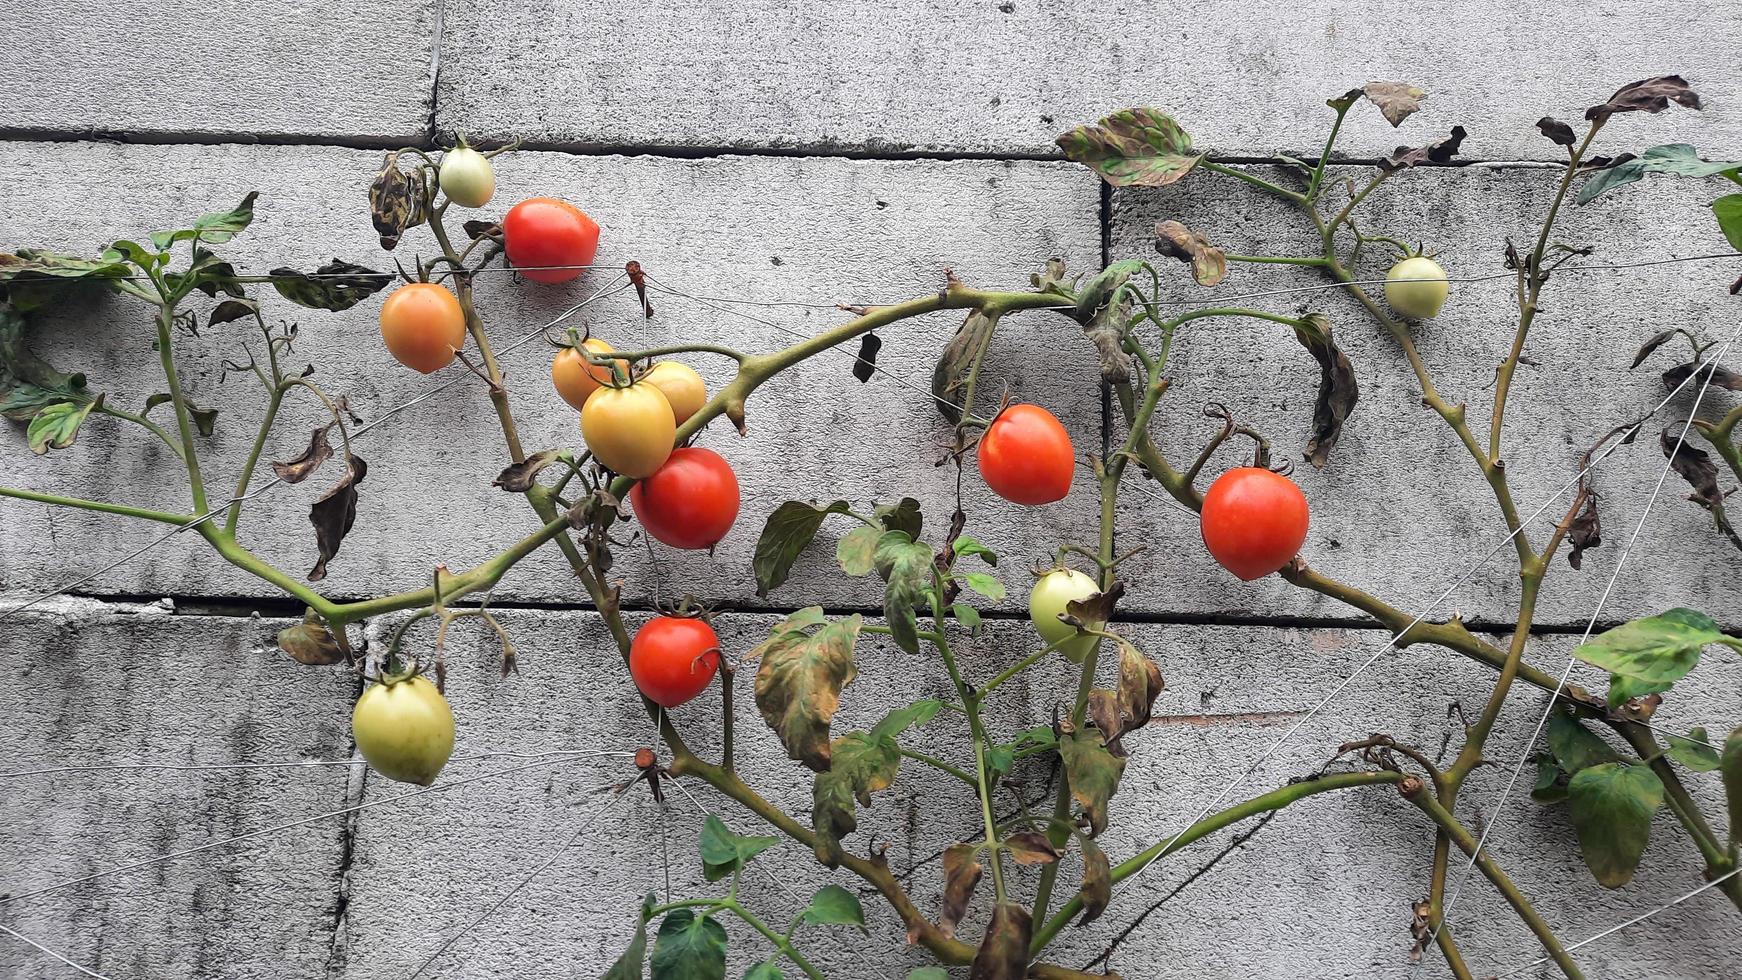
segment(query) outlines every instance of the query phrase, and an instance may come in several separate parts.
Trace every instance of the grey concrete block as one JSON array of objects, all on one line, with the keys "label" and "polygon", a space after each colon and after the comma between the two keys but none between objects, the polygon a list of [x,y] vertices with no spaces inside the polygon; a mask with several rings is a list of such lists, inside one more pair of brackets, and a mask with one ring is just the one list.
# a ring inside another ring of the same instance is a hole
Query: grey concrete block
[{"label": "grey concrete block", "polygon": [[[513,285],[503,275],[480,280],[479,303],[501,348],[509,385],[528,450],[580,445],[576,413],[553,394],[539,329],[633,258],[686,297],[655,294],[656,318],[643,322],[630,292],[609,296],[571,320],[627,348],[702,339],[770,352],[845,320],[832,303],[890,303],[936,290],[948,269],[984,288],[1028,289],[1027,275],[1055,254],[1089,268],[1098,258],[1097,187],[1087,171],[1050,163],[809,161],[736,157],[682,160],[526,153],[500,162],[500,208],[533,193],[557,193],[586,207],[606,228],[596,270],[576,286]],[[879,362],[909,387],[880,374],[863,386],[850,376],[851,350],[817,356],[751,398],[747,439],[720,422],[701,441],[732,459],[745,495],[737,529],[713,554],[660,552],[663,578],[654,579],[640,544],[620,550],[627,593],[636,602],[692,590],[708,600],[746,601],[755,592],[749,558],[765,516],[787,498],[885,500],[912,493],[940,531],[954,504],[954,469],[935,467],[945,429],[926,392],[933,360],[960,319],[952,312],[888,328]],[[423,586],[434,564],[468,568],[537,528],[532,511],[489,485],[507,459],[489,400],[458,364],[430,380],[393,364],[378,340],[376,298],[340,315],[298,309],[259,289],[271,316],[299,320],[298,357],[320,362],[319,380],[370,420],[448,380],[460,381],[357,444],[370,466],[357,523],[323,588],[332,596],[364,596]],[[336,254],[380,269],[425,243],[413,234],[393,257],[378,252],[362,201],[378,157],[363,151],[260,147],[125,147],[85,144],[52,148],[52,181],[0,196],[0,210],[17,242],[79,251],[232,203],[249,188],[266,186],[255,227],[223,249],[241,268],[312,267]],[[5,433],[8,483],[175,509],[188,507],[174,459],[139,432],[94,423],[73,449],[44,459],[29,457],[17,426]],[[35,328],[32,343],[133,408],[160,385],[145,310],[126,299],[79,303]],[[162,534],[158,525],[101,521],[8,500],[0,508],[11,530],[0,545],[0,570],[16,589],[66,581]],[[1076,346],[1074,323],[1038,312],[1010,319],[987,366],[1016,396],[1049,404],[1088,450],[1098,433],[1100,410],[1091,363],[1080,357],[1058,364],[1054,337]],[[236,323],[185,342],[184,378],[197,400],[221,408],[218,433],[206,446],[214,498],[229,494],[265,401],[251,376],[221,377],[223,359],[241,357],[245,326]],[[963,483],[974,532],[1008,556],[1012,572],[1067,533],[1092,540],[1087,469],[1068,503],[1025,510],[993,498],[971,470]],[[180,539],[86,587],[109,592],[255,596],[275,590],[208,558],[200,542]],[[331,481],[326,473],[249,504],[243,542],[299,576],[315,559],[305,508]],[[826,540],[772,599],[778,603],[880,604],[876,594],[839,576]],[[525,562],[497,589],[497,598],[572,602],[583,595],[554,548]],[[316,405],[293,402],[266,458],[289,459],[304,448]],[[701,304],[690,296],[822,304],[824,308]],[[722,358],[695,360],[713,386],[729,378]],[[0,152],[33,157],[43,149],[16,144]]]},{"label": "grey concrete block", "polygon": [[[1302,555],[1312,566],[1418,613],[1505,535],[1497,507],[1473,461],[1438,416],[1419,405],[1420,388],[1396,344],[1378,323],[1338,289],[1239,297],[1327,282],[1313,269],[1235,264],[1226,282],[1211,290],[1191,285],[1183,267],[1155,254],[1151,240],[1157,219],[1179,219],[1236,254],[1311,255],[1316,235],[1304,217],[1228,178],[1204,174],[1168,190],[1115,193],[1113,255],[1158,259],[1177,285],[1167,295],[1178,304],[1245,305],[1280,313],[1306,309],[1327,313],[1359,376],[1361,399],[1324,471],[1301,461],[1311,422],[1318,367],[1284,326],[1244,318],[1197,320],[1181,328],[1167,372],[1175,380],[1158,413],[1155,433],[1177,465],[1186,465],[1218,424],[1199,415],[1206,403],[1221,402],[1271,436],[1279,459],[1295,459],[1295,475],[1313,505],[1313,526]],[[1511,394],[1502,453],[1518,507],[1528,516],[1574,477],[1581,454],[1609,429],[1645,413],[1667,393],[1657,374],[1686,352],[1667,348],[1638,370],[1627,369],[1640,343],[1662,329],[1688,326],[1722,341],[1735,321],[1724,288],[1737,273],[1734,262],[1692,262],[1631,269],[1559,273],[1549,285]],[[1505,240],[1530,241],[1554,191],[1552,170],[1468,168],[1407,172],[1379,187],[1364,206],[1362,228],[1427,243],[1454,277],[1503,276]],[[1135,583],[1126,608],[1162,612],[1215,610],[1279,615],[1347,615],[1348,608],[1294,588],[1277,578],[1242,584],[1208,560],[1195,520],[1132,485],[1122,494],[1121,546],[1148,546],[1127,568]],[[1708,515],[1684,499],[1687,485],[1671,473],[1602,615],[1608,622],[1691,604],[1728,619],[1741,556],[1716,532]],[[1719,188],[1674,181],[1650,181],[1564,212],[1555,240],[1597,248],[1587,263],[1616,263],[1726,251],[1706,204]],[[1537,611],[1537,622],[1585,625],[1665,465],[1656,434],[1685,415],[1693,400],[1691,388],[1656,417],[1636,444],[1609,457],[1595,472],[1605,544],[1587,554],[1582,572],[1557,557]],[[1471,424],[1486,445],[1496,367],[1510,346],[1516,321],[1509,278],[1458,284],[1441,315],[1414,328],[1416,342],[1447,400],[1467,403]],[[1517,594],[1517,561],[1509,546],[1440,608],[1472,619],[1511,622]],[[1571,499],[1570,491],[1532,526],[1529,537],[1539,548]],[[1734,394],[1714,388],[1706,395],[1701,414],[1715,419],[1734,404]],[[1199,485],[1250,453],[1245,445],[1223,451]],[[1389,262],[1373,245],[1358,274],[1382,279]]]},{"label": "grey concrete block", "polygon": [[[349,758],[348,708],[357,687],[343,672],[305,670],[263,651],[277,625],[253,620],[174,617],[163,608],[60,601],[6,622],[1,631],[0,725],[9,747],[0,797],[0,889],[19,898],[5,904],[5,923],[87,968],[109,976],[306,977],[323,975],[335,931],[346,826],[336,819],[106,876],[37,896],[29,892],[347,805],[352,766],[224,770],[100,769],[133,764],[231,765]],[[69,970],[7,936],[0,944],[0,974],[17,978],[63,977]],[[98,766],[88,770],[15,775],[18,771]]]},{"label": "grey concrete block", "polygon": [[442,129],[592,147],[645,146],[892,152],[1050,153],[1057,133],[1132,104],[1174,110],[1203,147],[1228,155],[1317,154],[1329,119],[1324,100],[1373,79],[1412,81],[1433,92],[1428,109],[1396,133],[1368,106],[1356,113],[1342,145],[1352,158],[1371,158],[1461,122],[1471,131],[1466,153],[1476,159],[1559,159],[1562,152],[1534,130],[1538,117],[1576,118],[1625,82],[1680,71],[1710,98],[1707,113],[1618,120],[1613,135],[1623,148],[1684,140],[1719,155],[1742,137],[1728,39],[1742,26],[1737,10],[1688,1],[1645,7],[1610,1],[1550,12],[1491,4],[1451,4],[1431,9],[1395,0],[1353,8],[1322,4],[1203,4],[1188,13],[1104,0],[1062,8],[1026,0],[964,4],[923,0],[856,7],[824,2],[664,6],[654,15],[625,0],[570,0],[533,6],[494,0],[448,4],[438,111]]},{"label": "grey concrete block", "polygon": [[434,0],[391,6],[358,1],[316,6],[263,7],[247,2],[204,3],[176,0],[145,7],[88,2],[52,3],[29,0],[0,9],[0,34],[8,38],[8,56],[0,70],[0,85],[10,93],[5,128],[58,134],[113,133],[202,141],[239,137],[296,138],[327,140],[413,141],[425,135],[432,101],[431,60],[438,18]]}]

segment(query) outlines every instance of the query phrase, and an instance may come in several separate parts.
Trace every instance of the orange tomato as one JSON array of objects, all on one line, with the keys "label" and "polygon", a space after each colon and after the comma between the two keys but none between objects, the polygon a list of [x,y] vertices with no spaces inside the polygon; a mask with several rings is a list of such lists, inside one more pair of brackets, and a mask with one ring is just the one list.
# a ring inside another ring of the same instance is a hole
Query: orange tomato
[{"label": "orange tomato", "polygon": [[[613,379],[609,367],[591,365],[576,348],[570,347],[559,352],[552,361],[551,370],[553,384],[560,396],[576,410],[581,410],[592,393]],[[581,345],[596,355],[603,355],[615,351],[610,344],[598,338],[590,338]],[[628,361],[617,359],[627,378],[630,366]]]},{"label": "orange tomato", "polygon": [[457,298],[445,287],[431,283],[411,283],[399,288],[388,297],[381,308],[380,323],[383,340],[390,353],[402,364],[427,375],[451,363],[457,351],[464,347],[466,336],[465,316]]}]

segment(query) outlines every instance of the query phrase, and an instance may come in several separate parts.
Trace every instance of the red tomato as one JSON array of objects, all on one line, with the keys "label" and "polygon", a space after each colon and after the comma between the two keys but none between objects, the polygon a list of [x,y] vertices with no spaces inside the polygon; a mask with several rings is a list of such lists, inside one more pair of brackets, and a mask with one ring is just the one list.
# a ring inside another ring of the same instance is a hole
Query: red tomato
[{"label": "red tomato", "polygon": [[987,485],[1001,497],[1020,504],[1035,505],[1053,502],[1064,498],[1070,490],[1075,462],[1074,453],[1068,434],[1058,419],[1045,409],[1030,404],[1014,404],[1002,411],[981,437],[977,451],[979,469]]},{"label": "red tomato", "polygon": [[739,511],[740,499],[739,485],[729,464],[717,453],[706,448],[684,447],[674,450],[663,466],[631,488],[630,497],[635,514],[654,538],[670,546],[686,549],[710,549],[728,533]]},{"label": "red tomato", "polygon": [[651,620],[638,631],[632,642],[629,665],[633,680],[643,695],[657,704],[667,708],[679,706],[700,694],[714,678],[719,662],[719,640],[708,624],[699,619],[660,616]]},{"label": "red tomato", "polygon": [[1298,486],[1288,478],[1267,469],[1247,467],[1227,471],[1213,483],[1204,496],[1201,512],[1201,533],[1206,546],[1217,562],[1240,578],[1248,581],[1273,573],[1286,565],[1298,552],[1306,538],[1309,522],[1308,502]]},{"label": "red tomato", "polygon": [[520,269],[527,279],[542,283],[562,283],[579,277],[585,269],[537,269],[541,266],[583,266],[592,264],[601,232],[597,223],[573,205],[553,198],[535,197],[521,202],[509,210],[503,221],[506,254],[510,264]]}]

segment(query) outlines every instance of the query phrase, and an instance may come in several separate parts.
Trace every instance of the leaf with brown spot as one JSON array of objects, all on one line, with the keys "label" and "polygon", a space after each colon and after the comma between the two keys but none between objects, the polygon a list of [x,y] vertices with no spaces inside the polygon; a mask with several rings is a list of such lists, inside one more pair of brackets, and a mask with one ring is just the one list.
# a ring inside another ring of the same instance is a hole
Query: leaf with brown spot
[{"label": "leaf with brown spot", "polygon": [[274,268],[269,272],[274,288],[285,298],[301,306],[337,312],[349,309],[369,296],[391,284],[393,277],[336,258],[318,267],[312,274],[287,267]]},{"label": "leaf with brown spot", "polygon": [[1111,621],[1117,603],[1125,590],[1123,581],[1115,580],[1104,590],[1081,600],[1071,600],[1066,605],[1066,614],[1060,619],[1075,620],[1073,624],[1079,627],[1091,624],[1098,626]]},{"label": "leaf with brown spot", "polygon": [[1001,842],[1016,863],[1024,866],[1055,863],[1060,855],[1045,835],[1032,831],[1021,831],[1007,836]]},{"label": "leaf with brown spot", "polygon": [[998,317],[988,317],[977,309],[971,311],[950,341],[934,367],[931,388],[937,410],[952,425],[959,424],[963,413],[967,379],[974,363],[981,357],[993,338],[998,324]]},{"label": "leaf with brown spot", "polygon": [[1087,165],[1113,186],[1164,186],[1180,180],[1192,171],[1203,155],[1192,152],[1192,139],[1170,115],[1157,109],[1141,107],[1119,111],[1101,119],[1097,124],[1080,126],[1060,135],[1056,141],[1068,160]]},{"label": "leaf with brown spot", "polygon": [[321,581],[326,577],[328,563],[337,553],[344,538],[354,526],[358,496],[356,487],[366,476],[367,466],[363,458],[348,454],[346,474],[339,482],[311,506],[310,519],[315,529],[319,559],[307,576],[309,581]]},{"label": "leaf with brown spot", "polygon": [[368,194],[372,223],[380,238],[381,246],[388,251],[395,248],[405,230],[424,222],[424,199],[421,169],[408,174],[398,168],[398,152],[385,153],[382,166],[370,186]]},{"label": "leaf with brown spot", "polygon": [[852,653],[862,626],[862,617],[857,614],[830,622],[810,632],[820,611],[813,608],[792,615],[772,629],[770,637],[749,654],[760,661],[755,684],[755,699],[762,716],[779,737],[789,756],[817,772],[828,772],[831,764],[830,728],[842,688],[857,676]]},{"label": "leaf with brown spot", "polygon": [[281,650],[298,663],[309,665],[330,665],[338,663],[344,659],[342,650],[334,636],[327,627],[319,623],[307,622],[281,630],[278,635],[278,642]]},{"label": "leaf with brown spot", "polygon": [[1083,876],[1078,895],[1082,902],[1083,913],[1076,923],[1079,927],[1088,925],[1102,914],[1110,903],[1112,886],[1110,863],[1104,851],[1091,840],[1084,838],[1081,842],[1083,853]]},{"label": "leaf with brown spot", "polygon": [[1572,146],[1576,141],[1576,137],[1570,125],[1548,116],[1544,116],[1535,124],[1542,134],[1556,144],[1564,146]]},{"label": "leaf with brown spot", "polygon": [[1320,364],[1321,377],[1314,408],[1313,434],[1307,445],[1305,456],[1316,468],[1324,468],[1346,421],[1352,413],[1359,399],[1359,387],[1350,360],[1336,344],[1329,319],[1321,314],[1306,314],[1295,328],[1296,337]]},{"label": "leaf with brown spot", "polygon": [[300,483],[320,468],[322,464],[334,455],[328,439],[328,433],[335,423],[330,422],[314,429],[308,448],[301,455],[287,462],[272,462],[271,466],[278,479],[287,484]]},{"label": "leaf with brown spot", "polygon": [[1637,111],[1656,113],[1667,109],[1672,102],[1693,109],[1701,109],[1701,99],[1689,86],[1685,79],[1678,75],[1663,75],[1634,82],[1620,88],[1604,103],[1589,108],[1584,117],[1589,120],[1605,119],[1615,113]]},{"label": "leaf with brown spot", "polygon": [[1128,641],[1120,637],[1118,643],[1121,651],[1118,696],[1121,707],[1128,719],[1125,730],[1134,730],[1148,724],[1152,716],[1154,703],[1166,687],[1159,667]]},{"label": "leaf with brown spot", "polygon": [[1676,366],[1664,371],[1661,376],[1664,384],[1671,389],[1677,388],[1692,374],[1697,370],[1706,376],[1696,380],[1700,384],[1704,384],[1709,376],[1710,383],[1714,386],[1734,391],[1742,391],[1742,376],[1722,367],[1716,361],[1701,363],[1689,363]]},{"label": "leaf with brown spot", "polygon": [[1575,569],[1582,568],[1582,555],[1584,551],[1601,545],[1601,532],[1597,496],[1593,491],[1587,498],[1583,507],[1572,523],[1569,532],[1568,540],[1571,548],[1568,555],[1568,563]]},{"label": "leaf with brown spot", "polygon": [[1459,148],[1467,133],[1463,126],[1453,126],[1447,138],[1416,148],[1398,146],[1391,156],[1380,161],[1379,165],[1382,170],[1389,171],[1404,169],[1427,163],[1449,163],[1458,152]]},{"label": "leaf with brown spot", "polygon": [[544,450],[536,453],[522,461],[508,466],[492,481],[492,485],[512,493],[526,493],[535,483],[539,472],[565,455],[566,450]]},{"label": "leaf with brown spot", "polygon": [[1223,280],[1227,273],[1227,262],[1224,251],[1212,245],[1205,235],[1175,220],[1164,220],[1155,224],[1155,246],[1160,253],[1188,263],[1192,266],[1195,281],[1202,286],[1214,286]]},{"label": "leaf with brown spot", "polygon": [[1028,975],[1029,947],[1032,937],[1032,923],[1030,915],[1022,906],[1008,902],[997,904],[970,969],[969,980],[1022,980]]},{"label": "leaf with brown spot", "polygon": [[1144,267],[1140,260],[1128,259],[1113,263],[1081,288],[1076,309],[1068,314],[1077,321],[1100,354],[1100,367],[1103,380],[1111,384],[1123,383],[1130,380],[1132,360],[1130,355],[1124,351],[1123,342],[1131,304],[1125,288],[1132,277]]},{"label": "leaf with brown spot", "polygon": [[956,844],[947,849],[943,856],[945,884],[939,921],[940,931],[947,937],[953,938],[975,889],[983,874],[983,867],[975,858],[977,847],[967,844]]},{"label": "leaf with brown spot", "polygon": [[1389,123],[1395,128],[1408,117],[1421,109],[1421,101],[1429,95],[1426,91],[1409,83],[1370,81],[1361,89],[1361,93],[1378,108]]},{"label": "leaf with brown spot", "polygon": [[871,806],[871,794],[888,788],[899,773],[899,750],[892,737],[855,732],[836,738],[830,745],[830,770],[817,774],[813,782],[812,824],[817,836],[813,849],[818,860],[832,867],[839,862],[839,840],[857,829],[856,805]]},{"label": "leaf with brown spot", "polygon": [[1072,797],[1082,806],[1089,825],[1089,837],[1097,836],[1105,828],[1110,799],[1115,793],[1125,765],[1124,760],[1112,754],[1105,745],[1099,732],[1088,730],[1068,733],[1059,738],[1057,747],[1063,762]]}]

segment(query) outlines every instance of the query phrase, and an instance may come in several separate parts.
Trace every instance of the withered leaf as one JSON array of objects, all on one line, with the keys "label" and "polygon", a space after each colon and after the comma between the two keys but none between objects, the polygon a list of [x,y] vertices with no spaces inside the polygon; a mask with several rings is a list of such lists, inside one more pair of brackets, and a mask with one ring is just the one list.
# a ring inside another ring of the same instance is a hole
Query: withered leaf
[{"label": "withered leaf", "polygon": [[258,303],[252,299],[244,297],[227,299],[216,306],[209,315],[208,326],[215,326],[258,314]]},{"label": "withered leaf", "polygon": [[1076,309],[1070,313],[1100,353],[1102,379],[1111,384],[1125,383],[1131,376],[1131,357],[1123,349],[1124,332],[1131,304],[1124,291],[1129,279],[1143,267],[1139,260],[1121,260],[1110,265],[1082,288]]},{"label": "withered leaf", "polygon": [[1321,314],[1306,314],[1295,328],[1296,337],[1320,364],[1321,376],[1314,407],[1313,434],[1307,445],[1305,456],[1316,468],[1324,468],[1340,436],[1341,430],[1359,400],[1359,387],[1350,361],[1336,344],[1329,319]]},{"label": "withered leaf", "polygon": [[1459,125],[1452,128],[1447,138],[1416,148],[1399,146],[1389,158],[1379,161],[1381,170],[1393,171],[1428,163],[1449,163],[1458,152],[1461,144],[1467,134],[1465,128]]},{"label": "withered leaf", "polygon": [[335,423],[329,422],[314,429],[308,448],[296,458],[286,462],[272,462],[271,466],[278,479],[287,484],[298,484],[318,470],[322,464],[334,455],[328,439],[328,433]]},{"label": "withered leaf", "polygon": [[1110,902],[1112,885],[1110,864],[1107,855],[1097,844],[1086,838],[1081,841],[1083,853],[1083,878],[1078,894],[1082,901],[1083,913],[1076,923],[1079,927],[1088,925],[1103,913]]},{"label": "withered leaf", "polygon": [[816,835],[814,853],[818,860],[833,867],[839,861],[839,840],[857,829],[856,804],[870,806],[872,793],[887,789],[898,775],[900,755],[893,739],[872,734],[854,732],[835,739],[831,746],[831,768],[814,776],[812,820]]},{"label": "withered leaf", "polygon": [[958,424],[963,416],[967,378],[976,360],[980,358],[995,334],[998,317],[989,317],[977,309],[970,311],[963,324],[957,330],[934,367],[932,382],[933,401],[941,415],[952,425]]},{"label": "withered leaf", "polygon": [[1097,836],[1106,826],[1109,802],[1116,790],[1126,762],[1111,753],[1103,743],[1101,734],[1093,730],[1066,733],[1058,739],[1057,747],[1063,762],[1072,797],[1081,806],[1088,821],[1089,837]]},{"label": "withered leaf", "polygon": [[1059,853],[1045,835],[1034,831],[1021,831],[1007,835],[1001,842],[1016,863],[1024,866],[1055,863],[1059,858]]},{"label": "withered leaf", "polygon": [[406,229],[420,224],[424,219],[424,189],[421,185],[421,170],[409,175],[398,168],[398,152],[385,153],[382,166],[369,187],[371,220],[380,238],[381,246],[388,251],[394,249]]},{"label": "withered leaf", "polygon": [[285,299],[306,307],[338,312],[346,310],[392,283],[391,276],[336,258],[308,274],[286,267],[273,268],[269,273],[274,287]]},{"label": "withered leaf", "polygon": [[358,495],[356,487],[365,477],[367,469],[364,459],[355,455],[348,455],[346,474],[339,482],[311,506],[310,519],[315,529],[319,559],[307,576],[309,581],[321,581],[326,577],[328,563],[337,553],[344,538],[354,525]]},{"label": "withered leaf", "polygon": [[1716,362],[1697,362],[1679,365],[1662,372],[1662,380],[1667,387],[1673,389],[1679,386],[1697,370],[1709,377],[1696,378],[1695,385],[1705,384],[1709,378],[1711,385],[1733,391],[1742,391],[1742,376],[1724,368]]},{"label": "withered leaf", "polygon": [[1091,691],[1085,707],[1085,719],[1102,733],[1103,741],[1110,753],[1119,759],[1128,756],[1120,739],[1125,729],[1124,719],[1118,692],[1113,690],[1097,688]]},{"label": "withered leaf", "polygon": [[1084,626],[1090,624],[1105,624],[1111,620],[1117,603],[1123,594],[1125,587],[1123,581],[1115,580],[1104,590],[1080,600],[1072,600],[1066,603],[1066,615],[1077,622],[1073,625]]},{"label": "withered leaf", "polygon": [[774,730],[792,758],[819,773],[829,771],[831,758],[830,726],[838,706],[841,689],[857,676],[852,653],[862,626],[862,617],[857,614],[823,624],[812,632],[821,610],[812,608],[788,617],[772,629],[771,636],[751,652],[750,658],[761,658],[755,684],[755,700],[765,721]]},{"label": "withered leaf", "polygon": [[876,369],[876,358],[882,345],[882,340],[873,332],[868,332],[861,337],[860,347],[852,369],[853,376],[862,383],[869,382]]},{"label": "withered leaf", "polygon": [[330,665],[338,663],[344,659],[342,650],[330,630],[322,624],[306,622],[301,624],[281,630],[278,635],[279,647],[290,657],[299,663],[307,665]]},{"label": "withered leaf", "polygon": [[973,893],[983,874],[983,867],[975,858],[977,850],[972,844],[956,844],[947,849],[943,856],[945,885],[939,922],[940,930],[948,937],[955,936],[955,930],[966,910]]},{"label": "withered leaf", "polygon": [[1709,454],[1689,444],[1683,439],[1678,446],[1679,428],[1664,429],[1660,434],[1660,447],[1676,473],[1686,480],[1694,492],[1688,498],[1708,510],[1722,506],[1724,495],[1718,484],[1718,471]]},{"label": "withered leaf", "polygon": [[1667,109],[1672,102],[1693,109],[1701,109],[1701,99],[1689,86],[1685,79],[1678,75],[1663,75],[1634,82],[1620,88],[1604,103],[1589,108],[1584,116],[1588,120],[1597,120],[1619,112],[1642,111],[1654,113]]},{"label": "withered leaf", "polygon": [[1568,563],[1575,569],[1582,568],[1582,555],[1584,551],[1601,545],[1601,533],[1597,495],[1593,492],[1588,497],[1583,507],[1571,525],[1568,538],[1571,549],[1568,555]]},{"label": "withered leaf", "polygon": [[[1636,368],[1665,343],[1675,337],[1678,333],[1677,328],[1670,328],[1657,333],[1647,340],[1639,349],[1629,368],[1630,370]],[[1689,370],[1693,369],[1690,364]]]},{"label": "withered leaf", "polygon": [[474,219],[463,222],[462,227],[469,240],[475,240],[483,237],[500,238],[502,234],[501,226],[497,221]]},{"label": "withered leaf", "polygon": [[1154,703],[1165,688],[1164,680],[1158,666],[1130,643],[1121,638],[1119,642],[1121,653],[1118,696],[1120,704],[1128,719],[1126,726],[1127,730],[1134,730],[1148,724],[1152,716]]},{"label": "withered leaf", "polygon": [[1429,95],[1426,91],[1408,83],[1369,81],[1360,92],[1379,109],[1389,123],[1395,128],[1409,116],[1420,110],[1421,101]]},{"label": "withered leaf", "polygon": [[1056,256],[1047,260],[1041,273],[1031,273],[1030,278],[1031,283],[1038,291],[1045,292],[1064,283],[1067,267],[1064,259]]},{"label": "withered leaf", "polygon": [[1227,273],[1227,262],[1224,251],[1212,245],[1203,234],[1175,220],[1163,220],[1155,225],[1155,246],[1161,253],[1188,263],[1192,266],[1194,278],[1200,286],[1214,286],[1223,280]]},{"label": "withered leaf", "polygon": [[1032,921],[1028,911],[1015,903],[1005,902],[997,905],[971,966],[969,980],[1022,980],[1028,975],[1029,947],[1032,936]]},{"label": "withered leaf", "polygon": [[1165,186],[1186,177],[1203,157],[1193,152],[1191,138],[1170,115],[1154,108],[1141,107],[1119,111],[1101,119],[1098,124],[1079,126],[1059,136],[1056,141],[1069,160],[1087,165],[1113,186]]},{"label": "withered leaf", "polygon": [[492,481],[492,485],[512,493],[526,493],[535,483],[539,472],[563,456],[565,450],[544,450],[533,454],[521,462],[509,465]]},{"label": "withered leaf", "polygon": [[1571,146],[1577,141],[1571,125],[1548,116],[1544,116],[1535,124],[1542,134],[1558,145]]}]

